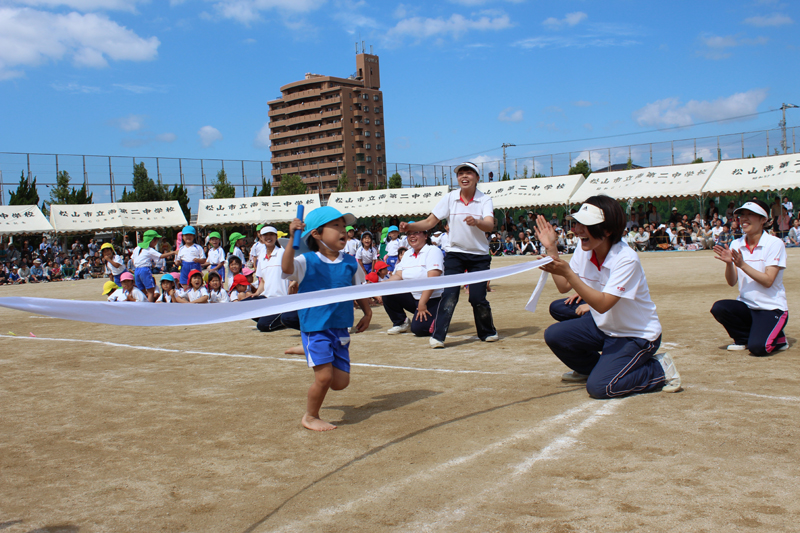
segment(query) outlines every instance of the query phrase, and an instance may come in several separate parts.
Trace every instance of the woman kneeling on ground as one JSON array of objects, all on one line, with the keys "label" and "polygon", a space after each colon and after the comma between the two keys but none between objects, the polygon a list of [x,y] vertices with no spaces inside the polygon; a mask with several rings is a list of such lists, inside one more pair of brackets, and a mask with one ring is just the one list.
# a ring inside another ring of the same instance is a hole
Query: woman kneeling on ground
[{"label": "woman kneeling on ground", "polygon": [[[430,336],[438,311],[443,289],[425,291],[389,295],[383,296],[383,305],[394,326],[386,332],[391,335],[410,331],[417,336]],[[410,248],[403,256],[388,281],[395,281],[442,276],[444,260],[442,252],[438,247],[431,245],[426,231],[407,231],[407,237]],[[407,318],[406,311],[414,313],[410,323]]]},{"label": "woman kneeling on ground", "polygon": [[604,195],[590,197],[572,217],[576,221],[573,230],[580,243],[569,263],[559,259],[555,229],[540,215],[537,220],[537,236],[553,261],[540,268],[551,274],[559,291],[564,294],[573,288],[590,310],[576,318],[551,325],[545,332],[545,342],[559,359],[574,371],[562,375],[564,381],[578,382],[585,381],[588,393],[595,398],[614,398],[637,392],[662,391],[675,393],[681,389],[680,375],[668,353],[656,354],[661,342],[661,327],[638,255],[621,240],[626,226],[625,214],[617,201]]},{"label": "woman kneeling on ground", "polygon": [[731,351],[750,349],[751,355],[766,356],[789,348],[783,331],[789,316],[783,277],[787,256],[783,240],[766,233],[765,228],[768,218],[768,207],[763,201],[751,200],[734,211],[734,215],[738,215],[744,235],[731,243],[730,247],[717,245],[713,249],[718,259],[725,263],[725,279],[730,286],[739,285],[739,297],[735,300],[721,300],[714,303],[711,312],[714,317],[725,329],[734,342],[726,348]]}]

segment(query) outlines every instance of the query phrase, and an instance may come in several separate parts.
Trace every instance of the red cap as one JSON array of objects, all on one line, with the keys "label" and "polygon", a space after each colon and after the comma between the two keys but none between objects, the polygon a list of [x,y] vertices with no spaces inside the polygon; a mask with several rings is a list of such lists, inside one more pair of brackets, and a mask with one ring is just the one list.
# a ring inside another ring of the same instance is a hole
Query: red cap
[{"label": "red cap", "polygon": [[377,272],[373,271],[365,275],[365,277],[366,281],[370,283],[378,283],[379,281],[378,275]]},{"label": "red cap", "polygon": [[195,269],[191,271],[190,270],[188,277],[189,280],[196,274],[201,276],[202,278],[202,272],[196,269]]},{"label": "red cap", "polygon": [[380,270],[386,268],[388,268],[388,266],[385,262],[378,260],[373,265],[373,270],[375,271]]},{"label": "red cap", "polygon": [[233,279],[233,283],[231,287],[231,290],[235,289],[238,285],[242,285],[246,286],[250,285],[250,284],[245,276],[241,274],[236,274]]}]

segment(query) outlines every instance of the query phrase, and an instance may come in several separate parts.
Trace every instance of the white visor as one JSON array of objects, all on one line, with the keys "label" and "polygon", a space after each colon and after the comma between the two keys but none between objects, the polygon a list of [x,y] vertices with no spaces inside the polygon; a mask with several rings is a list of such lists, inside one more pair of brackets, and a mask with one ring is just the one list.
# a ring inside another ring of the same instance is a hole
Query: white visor
[{"label": "white visor", "polygon": [[277,234],[278,232],[276,228],[271,226],[265,226],[260,230],[260,234],[263,235],[270,233],[272,233]]},{"label": "white visor", "polygon": [[761,206],[754,202],[746,202],[740,207],[735,210],[734,213],[735,214],[745,210],[750,211],[756,214],[764,217],[769,218],[768,214],[765,211]]},{"label": "white visor", "polygon": [[585,226],[590,226],[602,223],[605,219],[603,211],[598,207],[584,202],[576,213],[567,216],[567,217],[575,220]]},{"label": "white visor", "polygon": [[472,170],[479,178],[481,174],[478,168],[474,163],[470,162],[465,162],[455,167],[454,172],[457,176],[459,170],[463,169]]}]

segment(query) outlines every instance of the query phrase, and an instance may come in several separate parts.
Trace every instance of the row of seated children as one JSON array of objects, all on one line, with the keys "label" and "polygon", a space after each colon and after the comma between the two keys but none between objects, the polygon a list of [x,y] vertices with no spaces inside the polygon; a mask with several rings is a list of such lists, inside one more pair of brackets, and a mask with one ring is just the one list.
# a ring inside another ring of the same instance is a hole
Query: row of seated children
[{"label": "row of seated children", "polygon": [[[178,273],[164,274],[159,281],[160,290],[155,292],[155,303],[222,303],[242,301],[251,298],[255,290],[252,285],[252,280],[243,274],[238,274],[233,277],[232,287],[228,290],[223,287],[221,277],[215,272],[207,273],[207,281],[200,270],[192,270],[188,275],[189,283],[186,288],[182,287],[177,280],[181,277]],[[109,302],[149,302],[147,294],[136,286],[134,275],[128,272],[123,272],[120,277],[119,285],[113,281],[108,281],[104,284],[103,291]]]}]

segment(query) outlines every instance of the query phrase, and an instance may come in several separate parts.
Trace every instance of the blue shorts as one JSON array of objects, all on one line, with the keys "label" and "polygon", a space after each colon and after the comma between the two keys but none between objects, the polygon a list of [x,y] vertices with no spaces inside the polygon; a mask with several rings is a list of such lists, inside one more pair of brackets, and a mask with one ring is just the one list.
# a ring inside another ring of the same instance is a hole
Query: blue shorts
[{"label": "blue shorts", "polygon": [[386,261],[386,262],[388,266],[388,270],[390,273],[393,272],[398,261],[398,256],[387,256]]},{"label": "blue shorts", "polygon": [[144,293],[148,289],[155,289],[155,281],[150,267],[139,267],[135,269],[134,276],[135,286]]},{"label": "blue shorts", "polygon": [[200,264],[195,262],[182,262],[180,272],[180,278],[179,283],[182,285],[187,285],[189,281],[188,278],[189,273],[193,270],[198,270],[202,273],[203,270]]},{"label": "blue shorts", "polygon": [[372,263],[362,263],[365,273],[369,274],[372,270]]},{"label": "blue shorts", "polygon": [[332,363],[333,367],[348,373],[350,372],[349,344],[350,340],[350,335],[346,328],[332,328],[327,330],[312,332],[301,332],[302,343],[309,368],[325,364]]}]

